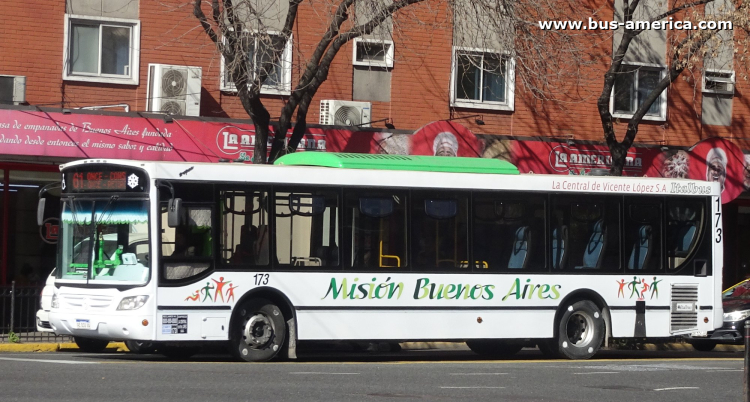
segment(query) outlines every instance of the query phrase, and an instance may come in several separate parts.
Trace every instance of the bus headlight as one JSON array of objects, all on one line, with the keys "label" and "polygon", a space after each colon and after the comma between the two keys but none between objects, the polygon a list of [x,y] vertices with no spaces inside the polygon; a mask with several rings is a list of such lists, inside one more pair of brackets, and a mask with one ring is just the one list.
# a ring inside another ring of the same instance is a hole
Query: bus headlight
[{"label": "bus headlight", "polygon": [[750,317],[750,310],[740,310],[742,311],[737,311],[728,313],[724,313],[723,317],[724,321],[738,321],[743,320],[749,317]]},{"label": "bus headlight", "polygon": [[148,299],[148,296],[143,295],[139,296],[132,296],[123,298],[118,306],[117,310],[135,310],[141,308],[145,304]]},{"label": "bus headlight", "polygon": [[51,301],[51,308],[55,309],[59,308],[59,301],[58,296],[56,292],[53,292],[52,298]]}]

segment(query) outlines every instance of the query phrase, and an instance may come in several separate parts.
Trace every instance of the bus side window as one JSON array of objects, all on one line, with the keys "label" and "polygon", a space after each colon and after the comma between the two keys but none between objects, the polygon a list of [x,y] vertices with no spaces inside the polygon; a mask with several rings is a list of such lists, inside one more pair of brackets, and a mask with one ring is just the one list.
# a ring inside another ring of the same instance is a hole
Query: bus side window
[{"label": "bus side window", "polygon": [[268,191],[233,189],[220,191],[220,200],[222,207],[221,225],[222,225],[220,250],[222,263],[235,266],[264,266],[269,264],[268,251],[268,210],[267,205]]},{"label": "bus side window", "polygon": [[460,195],[447,196],[439,193],[415,193],[412,205],[412,229],[411,238],[413,263],[415,268],[423,270],[444,270],[465,269],[468,265],[468,197]]},{"label": "bus side window", "polygon": [[698,236],[704,217],[704,213],[705,205],[699,201],[695,201],[669,200],[667,207],[667,242],[668,266],[670,270],[676,270],[683,267],[694,251],[698,243]]},{"label": "bus side window", "polygon": [[[559,264],[563,269],[586,270],[619,271],[623,265],[620,259],[620,224],[621,204],[620,197],[611,196],[591,197],[590,201],[582,202],[577,199],[571,198],[556,200],[551,214],[552,252],[552,265],[556,270]],[[563,240],[563,227],[567,229],[567,237]]]},{"label": "bus side window", "polygon": [[[164,259],[162,263],[162,277],[166,280],[179,280],[197,276],[211,268],[212,264],[211,258],[213,249],[212,220],[212,208],[204,206],[192,205],[185,205],[185,217],[181,225],[175,228],[169,228],[167,224],[167,216],[166,207],[162,208],[162,250]],[[171,254],[167,253],[171,249]]]},{"label": "bus side window", "polygon": [[627,270],[646,272],[658,272],[662,270],[661,236],[662,202],[658,200],[636,198],[638,199],[626,199],[626,210],[624,228],[625,265]]},{"label": "bus side window", "polygon": [[339,265],[338,250],[339,238],[338,224],[339,196],[337,192],[329,190],[321,190],[307,191],[300,188],[293,191],[281,191],[276,193],[275,221],[276,225],[276,257],[278,264],[296,268],[309,267],[334,267]]},{"label": "bus side window", "polygon": [[408,266],[406,251],[406,234],[407,230],[406,213],[406,195],[401,193],[386,191],[377,192],[367,191],[355,191],[347,192],[345,196],[345,203],[344,228],[347,241],[347,249],[345,255],[348,267],[353,269],[390,270],[404,268]]},{"label": "bus side window", "polygon": [[512,271],[525,270],[541,272],[545,270],[544,262],[545,232],[544,226],[545,216],[545,198],[530,194],[519,194],[505,195],[476,193],[473,198],[473,241],[474,269],[482,272],[504,270]]}]

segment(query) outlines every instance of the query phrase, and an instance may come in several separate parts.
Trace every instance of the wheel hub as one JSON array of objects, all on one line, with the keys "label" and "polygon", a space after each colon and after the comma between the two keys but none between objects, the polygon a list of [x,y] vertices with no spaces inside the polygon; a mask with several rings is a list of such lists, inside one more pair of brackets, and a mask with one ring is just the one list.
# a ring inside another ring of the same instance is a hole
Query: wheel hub
[{"label": "wheel hub", "polygon": [[260,348],[269,343],[273,335],[273,324],[265,315],[257,314],[248,319],[243,330],[243,336],[247,345],[253,348]]},{"label": "wheel hub", "polygon": [[574,345],[581,347],[587,345],[592,339],[594,334],[593,331],[594,323],[590,316],[576,312],[569,317],[566,328],[569,341]]}]

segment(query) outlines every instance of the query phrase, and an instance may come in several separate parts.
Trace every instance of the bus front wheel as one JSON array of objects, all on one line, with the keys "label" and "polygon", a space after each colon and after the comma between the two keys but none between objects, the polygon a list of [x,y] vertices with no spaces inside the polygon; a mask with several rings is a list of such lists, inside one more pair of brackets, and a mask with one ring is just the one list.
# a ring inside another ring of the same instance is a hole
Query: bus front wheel
[{"label": "bus front wheel", "polygon": [[74,341],[81,351],[92,353],[98,353],[103,351],[108,345],[110,341],[97,339],[81,337],[74,337]]},{"label": "bus front wheel", "polygon": [[565,357],[571,359],[588,359],[598,352],[604,340],[606,326],[600,310],[597,305],[588,300],[581,300],[568,306],[561,318],[558,324],[558,335],[555,344],[560,354]]},{"label": "bus front wheel", "polygon": [[126,346],[131,353],[140,354],[151,354],[156,351],[156,347],[153,343],[146,341],[127,340],[125,343]]},{"label": "bus front wheel", "polygon": [[267,299],[253,299],[244,303],[236,312],[232,324],[232,333],[230,337],[230,349],[234,357],[241,361],[254,362],[270,361],[281,353],[285,342],[287,329],[285,320],[280,308]]}]

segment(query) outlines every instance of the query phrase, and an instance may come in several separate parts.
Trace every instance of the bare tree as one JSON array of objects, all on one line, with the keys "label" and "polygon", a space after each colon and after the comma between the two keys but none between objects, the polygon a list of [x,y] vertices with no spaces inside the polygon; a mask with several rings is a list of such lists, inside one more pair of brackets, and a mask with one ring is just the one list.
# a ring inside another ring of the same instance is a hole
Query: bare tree
[{"label": "bare tree", "polygon": [[[272,162],[280,156],[295,150],[306,130],[306,121],[310,103],[323,82],[327,79],[331,64],[343,45],[358,37],[370,34],[390,17],[408,7],[427,0],[335,0],[309,1],[309,6],[313,8],[321,20],[321,26],[327,27],[309,57],[303,64],[303,72],[280,112],[279,122],[274,134],[270,154],[267,149],[270,115],[260,95],[262,86],[274,80],[285,48],[291,37],[302,0],[282,0],[276,1],[246,0],[194,0],[193,13],[210,39],[215,43],[225,63],[225,79],[233,83],[244,109],[252,119],[256,133],[253,163]],[[363,21],[352,18],[356,3],[365,3],[368,18]],[[292,135],[287,144],[286,135],[291,126],[295,117]],[[268,21],[278,21],[276,33]],[[210,18],[203,11],[210,5]]]},{"label": "bare tree", "polygon": [[631,73],[624,62],[626,54],[637,37],[647,30],[639,27],[634,18],[638,9],[646,6],[647,2],[639,0],[624,0],[623,7],[625,28],[620,41],[613,52],[610,65],[604,76],[602,91],[597,102],[597,106],[601,120],[605,139],[612,157],[611,175],[621,175],[626,162],[627,151],[632,145],[636,137],[640,123],[664,91],[686,71],[700,70],[710,56],[714,56],[723,49],[737,47],[747,49],[747,38],[734,38],[721,35],[720,23],[731,22],[735,29],[748,30],[748,3],[741,3],[736,6],[728,1],[712,14],[704,12],[704,7],[715,2],[715,0],[675,1],[670,4],[667,10],[648,19],[649,23],[678,18],[682,23],[689,22],[693,26],[697,26],[701,21],[718,23],[708,25],[706,29],[670,30],[667,50],[668,64],[666,73],[650,90],[643,99],[639,99],[638,105],[628,123],[622,140],[618,141],[615,130],[615,120],[610,111],[610,96],[615,88],[620,75]]},{"label": "bare tree", "polygon": [[[614,0],[616,21],[609,21],[612,3],[593,6],[579,0],[474,0],[474,7],[494,16],[490,21],[491,29],[505,39],[505,45],[518,63],[516,82],[521,84],[522,94],[537,99],[542,105],[589,102],[594,97],[603,129],[603,136],[612,156],[611,174],[621,175],[626,162],[627,152],[635,140],[639,125],[667,88],[681,76],[689,79],[691,73],[702,73],[711,58],[722,52],[736,63],[747,63],[748,35],[748,3],[734,0]],[[621,141],[617,136],[617,119],[610,110],[613,94],[628,83],[623,79],[638,71],[637,55],[648,43],[648,35],[660,34],[665,42],[662,65],[666,63],[666,72],[644,92],[642,87],[633,109],[626,115],[627,127]],[[700,21],[717,23],[708,25],[706,29],[672,29],[674,20],[697,28]],[[601,92],[597,94],[589,90],[600,76],[591,73],[601,71],[601,63],[606,66],[601,83]],[[541,30],[542,21],[581,22],[577,29],[570,25],[551,26]],[[733,35],[720,23],[731,22],[735,32],[744,33]],[[650,29],[656,21],[666,22],[666,28]],[[588,26],[590,22],[599,23],[595,29]],[[540,117],[544,114],[544,110],[535,110]]]}]

